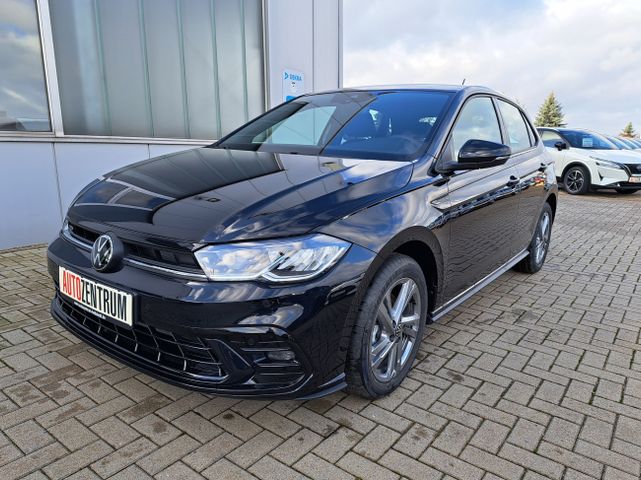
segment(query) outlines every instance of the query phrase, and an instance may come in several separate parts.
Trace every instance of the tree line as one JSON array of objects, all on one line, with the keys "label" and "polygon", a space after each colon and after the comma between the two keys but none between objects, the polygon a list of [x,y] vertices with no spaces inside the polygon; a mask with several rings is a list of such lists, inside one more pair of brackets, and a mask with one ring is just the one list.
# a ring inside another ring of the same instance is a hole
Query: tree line
[{"label": "tree line", "polygon": [[[538,127],[562,127],[566,126],[562,105],[557,99],[553,91],[551,92],[541,105],[535,119],[535,125]],[[628,122],[619,135],[622,137],[626,137],[630,138],[635,137],[636,132],[633,126],[632,122]]]}]

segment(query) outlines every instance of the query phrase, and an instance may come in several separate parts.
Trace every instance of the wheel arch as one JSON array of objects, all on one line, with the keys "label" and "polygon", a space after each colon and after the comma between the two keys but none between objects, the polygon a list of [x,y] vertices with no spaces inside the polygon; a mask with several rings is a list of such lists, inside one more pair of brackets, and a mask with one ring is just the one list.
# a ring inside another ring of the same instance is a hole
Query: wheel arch
[{"label": "wheel arch", "polygon": [[555,193],[551,193],[546,199],[546,204],[547,202],[550,206],[552,210],[552,215],[553,219],[554,219],[556,215],[557,205],[558,200],[556,195]]},{"label": "wheel arch", "polygon": [[590,183],[592,182],[592,174],[593,176],[592,168],[586,163],[582,161],[577,160],[573,160],[567,165],[566,165],[561,174],[561,179],[563,180],[568,170],[573,167],[578,166],[583,167],[588,171]]},{"label": "wheel arch", "polygon": [[443,251],[439,242],[434,233],[425,227],[410,227],[391,238],[379,252],[368,269],[362,281],[360,290],[364,293],[379,269],[392,254],[396,253],[408,256],[417,262],[424,274],[428,288],[428,312],[432,311],[441,299],[441,294],[444,283],[444,264]]}]

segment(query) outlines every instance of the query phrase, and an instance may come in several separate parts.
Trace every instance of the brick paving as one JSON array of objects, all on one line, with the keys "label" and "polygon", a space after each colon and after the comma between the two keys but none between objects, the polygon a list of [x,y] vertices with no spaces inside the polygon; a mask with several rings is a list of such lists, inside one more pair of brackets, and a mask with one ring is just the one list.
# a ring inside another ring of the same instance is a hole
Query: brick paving
[{"label": "brick paving", "polygon": [[301,479],[484,479],[639,479],[641,470],[641,194],[625,196],[604,193],[578,198],[562,194],[549,258],[543,271],[533,276],[509,272],[437,324],[429,327],[413,371],[394,395],[372,402],[342,393],[314,401],[242,401],[204,395],[170,386],[123,366],[78,341],[51,320],[47,309],[53,291],[45,266],[43,247],[0,252],[0,479],[29,478],[206,479]]}]

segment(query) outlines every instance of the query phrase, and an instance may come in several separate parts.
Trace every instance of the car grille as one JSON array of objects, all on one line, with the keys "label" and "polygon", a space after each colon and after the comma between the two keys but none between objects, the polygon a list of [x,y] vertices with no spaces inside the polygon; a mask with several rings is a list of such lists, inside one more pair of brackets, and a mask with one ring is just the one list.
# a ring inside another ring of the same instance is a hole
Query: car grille
[{"label": "car grille", "polygon": [[[143,245],[127,241],[122,241],[126,249],[126,256],[145,261],[150,261],[156,264],[174,267],[178,267],[199,273],[203,273],[194,256],[191,252],[157,248]],[[86,243],[91,244],[97,239],[100,234],[74,224],[69,223],[69,231],[75,238]]]},{"label": "car grille", "polygon": [[199,337],[187,337],[140,323],[134,325],[133,328],[120,326],[76,307],[58,294],[57,300],[63,312],[67,315],[69,319],[89,330],[96,336],[118,346],[134,355],[160,366],[173,371],[208,377],[209,381],[224,381],[226,373],[221,362],[217,359],[213,351]]},{"label": "car grille", "polygon": [[69,223],[69,230],[74,237],[82,241],[89,243],[93,243],[98,238],[99,234],[83,228],[79,226]]}]

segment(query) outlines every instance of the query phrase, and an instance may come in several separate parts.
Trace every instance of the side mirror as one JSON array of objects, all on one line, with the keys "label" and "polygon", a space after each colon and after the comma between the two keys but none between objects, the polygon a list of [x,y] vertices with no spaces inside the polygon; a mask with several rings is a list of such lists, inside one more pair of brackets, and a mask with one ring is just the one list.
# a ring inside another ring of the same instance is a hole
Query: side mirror
[{"label": "side mirror", "polygon": [[467,141],[460,150],[458,156],[458,163],[451,165],[452,169],[459,170],[487,168],[504,164],[511,155],[511,151],[510,147],[502,144],[483,140],[472,139]]},{"label": "side mirror", "polygon": [[563,150],[568,149],[568,144],[562,141],[559,141],[555,143],[554,146],[558,151],[562,151]]}]

